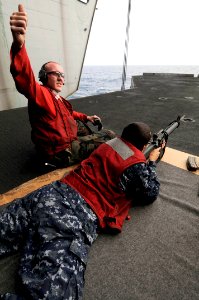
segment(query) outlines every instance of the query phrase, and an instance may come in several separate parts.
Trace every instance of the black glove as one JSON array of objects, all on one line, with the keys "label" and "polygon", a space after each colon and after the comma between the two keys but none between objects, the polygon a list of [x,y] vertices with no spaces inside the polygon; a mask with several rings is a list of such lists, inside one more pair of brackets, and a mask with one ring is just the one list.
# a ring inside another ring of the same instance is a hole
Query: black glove
[{"label": "black glove", "polygon": [[103,127],[101,121],[98,119],[96,119],[93,124],[94,126],[98,126],[98,130],[99,132],[102,128]]}]

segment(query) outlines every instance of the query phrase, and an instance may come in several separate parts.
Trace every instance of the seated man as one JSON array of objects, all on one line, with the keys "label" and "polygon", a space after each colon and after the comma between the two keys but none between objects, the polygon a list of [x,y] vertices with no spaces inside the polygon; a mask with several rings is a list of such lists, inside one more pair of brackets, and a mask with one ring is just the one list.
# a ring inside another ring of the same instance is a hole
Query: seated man
[{"label": "seated man", "polygon": [[56,62],[50,61],[43,65],[39,73],[39,78],[42,83],[42,86],[36,81],[31,66],[25,47],[25,37],[27,25],[27,15],[22,5],[19,5],[19,11],[12,14],[10,18],[10,22],[13,39],[13,43],[11,49],[11,71],[17,90],[25,96],[28,100],[28,106],[29,118],[32,129],[31,137],[41,158],[45,162],[47,161],[59,167],[65,167],[80,161],[85,158],[100,144],[116,136],[112,131],[105,130],[97,133],[89,132],[87,137],[82,136],[78,139],[78,127],[76,119],[85,123],[90,122],[94,124],[101,119],[96,115],[90,116],[73,110],[72,105],[65,99],[59,95],[64,84],[64,71],[61,65]]},{"label": "seated man", "polygon": [[20,199],[14,201],[4,209],[0,215],[0,256],[6,255],[21,250],[21,260],[19,270],[19,282],[17,286],[17,296],[9,293],[2,295],[2,299],[34,299],[81,300],[83,295],[84,277],[89,249],[100,231],[106,231],[116,233],[121,232],[123,224],[128,215],[130,207],[134,204],[139,205],[146,205],[155,201],[159,193],[159,183],[156,172],[156,161],[159,156],[160,149],[156,149],[151,152],[147,161],[142,151],[150,139],[151,135],[150,128],[146,124],[137,122],[130,124],[124,128],[121,136],[113,139],[101,145],[91,153],[90,157],[81,162],[80,166],[73,170],[61,180],[54,182],[39,189]]}]

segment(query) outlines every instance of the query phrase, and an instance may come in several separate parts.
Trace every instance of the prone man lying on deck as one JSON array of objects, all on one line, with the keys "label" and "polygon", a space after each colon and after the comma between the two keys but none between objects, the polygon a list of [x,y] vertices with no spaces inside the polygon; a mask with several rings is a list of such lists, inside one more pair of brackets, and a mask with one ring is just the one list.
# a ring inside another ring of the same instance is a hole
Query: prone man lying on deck
[{"label": "prone man lying on deck", "polygon": [[[148,162],[142,152],[151,137],[150,128],[144,123],[137,122],[128,125],[123,130],[121,137],[117,137],[101,145],[86,159],[76,168],[62,179],[39,189],[20,199],[13,201],[0,215],[0,257],[21,249],[21,260],[19,270],[18,296],[14,299],[38,299],[76,300],[82,299],[85,272],[89,249],[100,231],[106,231],[116,233],[121,231],[125,220],[133,203],[139,205],[146,205],[155,201],[159,192],[159,183],[156,172],[156,162],[160,153],[160,147],[150,153]],[[12,295],[7,293],[0,299],[12,299]]]},{"label": "prone man lying on deck", "polygon": [[11,31],[13,36],[13,43],[11,49],[11,71],[17,90],[25,96],[28,100],[28,105],[29,119],[32,127],[31,138],[43,162],[48,162],[59,167],[66,167],[80,161],[89,156],[90,153],[100,144],[116,136],[113,131],[107,130],[103,130],[95,134],[87,128],[86,133],[81,131],[80,136],[78,136],[78,125],[76,121],[81,121],[84,123],[90,122],[94,124],[101,119],[97,115],[90,116],[73,110],[72,105],[65,99],[59,95],[64,84],[64,71],[61,65],[55,62],[51,61],[43,65],[39,73],[39,78],[42,83],[42,86],[36,81],[25,47],[25,37],[27,25],[27,15],[22,5],[19,5],[18,12],[14,12],[10,18]]}]

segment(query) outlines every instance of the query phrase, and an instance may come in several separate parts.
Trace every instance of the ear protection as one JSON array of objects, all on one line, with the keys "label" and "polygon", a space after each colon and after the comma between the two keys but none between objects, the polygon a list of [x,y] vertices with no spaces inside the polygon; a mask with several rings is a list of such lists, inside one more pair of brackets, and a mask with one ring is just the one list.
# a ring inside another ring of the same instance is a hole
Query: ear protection
[{"label": "ear protection", "polygon": [[50,62],[46,62],[48,63],[43,64],[39,72],[38,77],[39,79],[42,83],[44,86],[47,82],[47,78],[48,80],[47,75],[47,73],[45,69],[45,66]]}]

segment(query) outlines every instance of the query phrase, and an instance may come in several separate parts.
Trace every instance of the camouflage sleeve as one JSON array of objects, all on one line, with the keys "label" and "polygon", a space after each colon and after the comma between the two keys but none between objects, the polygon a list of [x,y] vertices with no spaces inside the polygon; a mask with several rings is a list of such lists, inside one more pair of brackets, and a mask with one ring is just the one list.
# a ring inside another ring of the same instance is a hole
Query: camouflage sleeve
[{"label": "camouflage sleeve", "polygon": [[135,200],[136,199],[139,205],[146,205],[151,203],[155,201],[156,200],[159,193],[159,189],[160,185],[156,172],[156,163],[151,161],[149,163],[145,164],[146,163],[141,163],[133,165],[126,169],[122,176],[120,180],[120,185],[122,189],[127,195],[131,197]]}]

